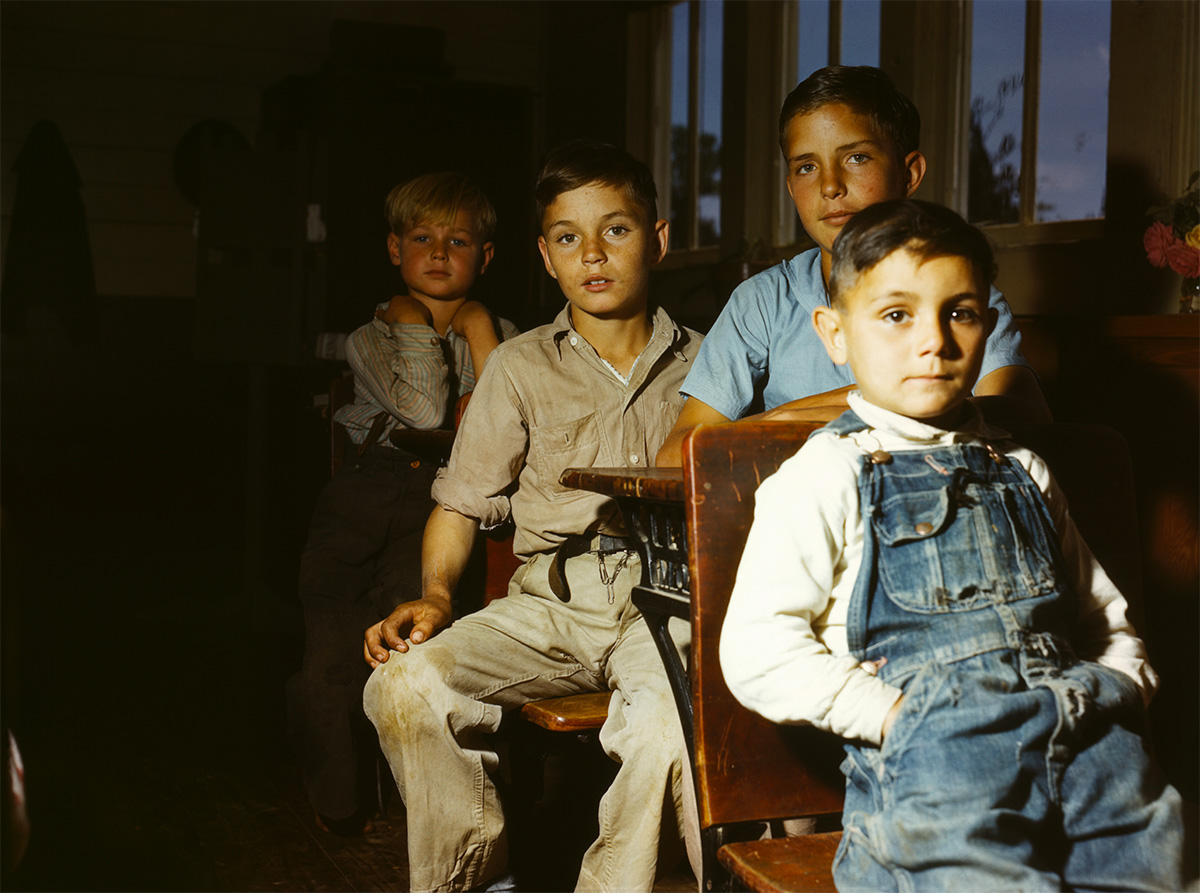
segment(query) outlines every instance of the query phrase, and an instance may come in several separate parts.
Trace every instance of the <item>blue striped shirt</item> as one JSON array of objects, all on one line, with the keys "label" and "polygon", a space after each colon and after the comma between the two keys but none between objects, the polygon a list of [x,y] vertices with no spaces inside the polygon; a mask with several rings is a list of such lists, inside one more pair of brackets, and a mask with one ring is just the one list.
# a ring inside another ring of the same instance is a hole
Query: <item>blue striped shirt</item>
[{"label": "blue striped shirt", "polygon": [[[397,427],[432,429],[444,427],[453,421],[452,407],[458,398],[474,389],[476,377],[467,340],[450,330],[443,339],[428,325],[385,322],[377,318],[353,332],[346,343],[346,354],[355,379],[355,400],[336,411],[335,420],[346,428],[352,441],[357,444],[365,440],[375,417],[386,411],[390,417],[378,441],[386,446],[388,434]],[[513,337],[519,332],[511,321],[497,318],[503,341]],[[378,306],[385,310],[389,303],[385,302]]]}]

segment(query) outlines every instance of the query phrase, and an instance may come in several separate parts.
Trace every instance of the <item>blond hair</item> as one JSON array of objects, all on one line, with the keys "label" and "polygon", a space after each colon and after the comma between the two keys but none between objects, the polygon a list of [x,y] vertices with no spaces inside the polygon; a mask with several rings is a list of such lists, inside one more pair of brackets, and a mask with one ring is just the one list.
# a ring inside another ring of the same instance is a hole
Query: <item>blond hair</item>
[{"label": "blond hair", "polygon": [[390,191],[385,202],[385,214],[391,231],[397,235],[422,223],[451,224],[460,210],[467,210],[472,216],[476,233],[483,242],[491,241],[496,225],[496,213],[491,203],[477,185],[465,175],[455,172],[443,172],[422,175],[397,186]]}]

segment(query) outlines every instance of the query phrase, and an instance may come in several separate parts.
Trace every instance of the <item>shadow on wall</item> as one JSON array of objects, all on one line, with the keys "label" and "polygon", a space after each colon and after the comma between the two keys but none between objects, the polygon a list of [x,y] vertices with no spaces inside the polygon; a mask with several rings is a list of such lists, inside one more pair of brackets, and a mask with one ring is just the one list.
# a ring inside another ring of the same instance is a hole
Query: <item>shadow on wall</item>
[{"label": "shadow on wall", "polygon": [[1183,184],[1156,184],[1150,172],[1142,164],[1120,159],[1110,159],[1105,206],[1105,233],[1103,243],[1103,302],[1097,311],[1115,314],[1153,314],[1175,309],[1173,289],[1177,286],[1177,277],[1168,269],[1157,269],[1148,262],[1143,244],[1143,236],[1151,220],[1146,211],[1159,200],[1164,189],[1176,195]]},{"label": "shadow on wall", "polygon": [[[1049,390],[1056,420],[1101,423],[1118,429],[1131,447],[1138,507],[1145,600],[1143,636],[1162,685],[1150,713],[1155,752],[1171,780],[1192,803],[1200,801],[1200,675],[1193,639],[1200,620],[1200,466],[1200,406],[1197,398],[1196,317],[1157,317],[1126,321],[1092,317],[1054,318],[1060,350],[1057,380]],[[1180,333],[1180,337],[1150,338],[1131,328],[1148,322]]]}]

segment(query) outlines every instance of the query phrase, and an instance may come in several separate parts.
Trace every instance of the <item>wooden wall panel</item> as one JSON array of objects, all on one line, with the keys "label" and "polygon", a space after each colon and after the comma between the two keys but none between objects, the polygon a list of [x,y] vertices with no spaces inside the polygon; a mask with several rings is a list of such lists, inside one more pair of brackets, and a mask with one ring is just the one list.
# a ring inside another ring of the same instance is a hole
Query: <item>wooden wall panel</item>
[{"label": "wooden wall panel", "polygon": [[199,121],[212,117],[230,122],[252,142],[256,138],[263,90],[290,76],[318,74],[328,55],[330,27],[336,18],[438,28],[446,31],[446,59],[456,78],[540,90],[544,75],[544,12],[542,3],[434,2],[285,2],[259,3],[61,2],[51,4],[10,0],[4,3],[0,50],[0,265],[6,251],[15,182],[11,167],[31,127],[42,118],[54,122],[63,134],[82,179],[99,294],[188,297],[196,294],[192,208],[173,185],[173,153],[182,136]]}]

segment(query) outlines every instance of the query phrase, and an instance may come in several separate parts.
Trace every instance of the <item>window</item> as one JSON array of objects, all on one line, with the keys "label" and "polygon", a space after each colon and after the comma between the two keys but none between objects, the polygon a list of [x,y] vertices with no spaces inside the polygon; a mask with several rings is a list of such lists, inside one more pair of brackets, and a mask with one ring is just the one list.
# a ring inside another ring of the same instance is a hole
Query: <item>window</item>
[{"label": "window", "polygon": [[[880,40],[881,0],[796,0],[788,12],[793,18],[795,39],[792,58],[795,68],[787,73],[785,95],[798,83],[818,69],[833,64],[878,66],[880,58]],[[778,191],[775,196],[773,241],[777,245],[793,244],[805,237],[786,191]],[[782,104],[784,96],[780,95],[776,108]]]},{"label": "window", "polygon": [[[638,72],[653,81],[656,99],[644,108],[635,97],[631,118],[645,124],[633,126],[635,144],[645,139],[659,183],[670,182],[669,194],[659,196],[663,213],[671,222],[670,250],[674,253],[715,249],[722,243],[723,127],[722,114],[726,6],[724,0],[680,0],[658,13],[649,12],[644,19],[650,33],[644,47],[649,64]],[[784,96],[799,79],[832,62],[877,65],[880,57],[880,13],[882,0],[794,0],[789,4],[750,4],[749,17],[760,23],[769,16],[775,23],[769,38],[777,44],[791,35],[791,47],[783,59],[756,39],[745,52],[762,52],[778,60],[784,81],[771,85],[783,89],[778,95],[755,97],[773,110],[761,118],[769,124]],[[781,182],[759,192],[772,195],[774,244],[793,244],[801,234]],[[656,121],[654,107],[662,108],[663,115]],[[669,134],[658,122],[669,119]],[[752,89],[762,92],[758,81]]]},{"label": "window", "polygon": [[671,188],[668,205],[671,227],[670,250],[687,250],[717,245],[720,237],[723,46],[723,0],[686,0],[671,7],[670,82],[670,132]]},{"label": "window", "polygon": [[1110,3],[1106,0],[1058,0],[1054,2],[998,0],[975,0],[972,7],[967,209],[969,221],[982,224],[1031,224],[1099,218],[1104,214],[1108,119]]},{"label": "window", "polygon": [[877,66],[879,62],[880,38],[880,0],[805,0],[797,3],[797,82],[819,68],[832,64]]},{"label": "window", "polygon": [[[950,205],[990,229],[999,248],[1066,242],[1095,242],[1105,234],[1103,215],[1125,199],[1104,193],[1114,156],[1145,159],[1147,171],[1166,171],[1181,184],[1195,167],[1195,127],[1161,125],[1195,120],[1194,37],[1195,5],[1115,3],[1109,0],[962,0],[939,3],[887,3],[876,0],[782,0],[770,3],[681,0],[672,4],[630,4],[626,135],[632,150],[650,163],[660,187],[662,214],[673,222],[672,261],[678,267],[738,256],[758,262],[789,256],[805,238],[784,188],[784,169],[775,144],[775,121],[784,96],[804,77],[829,62],[882,65],[917,105],[922,115],[922,147],[930,163],[918,197]],[[1140,214],[1148,200],[1130,196],[1132,212]],[[1146,81],[1166,86],[1148,91]]]}]

